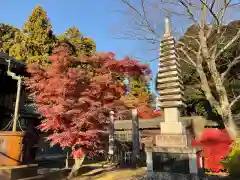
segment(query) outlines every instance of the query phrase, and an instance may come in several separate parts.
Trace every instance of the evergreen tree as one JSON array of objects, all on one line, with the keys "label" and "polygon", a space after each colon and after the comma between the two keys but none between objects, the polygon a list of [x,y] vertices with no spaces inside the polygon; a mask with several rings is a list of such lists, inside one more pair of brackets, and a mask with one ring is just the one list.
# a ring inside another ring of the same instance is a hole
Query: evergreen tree
[{"label": "evergreen tree", "polygon": [[14,43],[14,39],[17,32],[19,32],[19,29],[16,28],[10,25],[6,24],[0,23],[0,52],[10,53],[9,52],[9,50],[11,46],[13,46]]},{"label": "evergreen tree", "polygon": [[130,80],[130,91],[129,95],[135,97],[137,99],[141,99],[147,103],[149,102],[149,97],[150,99],[149,95],[148,82],[147,82],[145,77],[136,77],[131,79]]},{"label": "evergreen tree", "polygon": [[29,17],[28,21],[24,24],[22,31],[18,33],[14,39],[15,43],[10,49],[9,54],[10,56],[14,56],[18,59],[20,60],[24,60],[28,63],[32,63],[37,62],[43,65],[47,63],[47,61],[49,54],[51,54],[53,47],[55,43],[55,37],[53,34],[52,30],[52,26],[47,16],[47,14],[45,10],[41,6],[37,6],[37,7],[33,9],[32,13]]},{"label": "evergreen tree", "polygon": [[74,26],[70,28],[66,30],[67,31],[63,34],[58,36],[58,39],[62,41],[62,40],[67,42],[71,44],[74,47],[75,51],[75,56],[85,55],[89,56],[96,52],[96,46],[95,41],[88,37],[85,37],[82,35],[77,27]]},{"label": "evergreen tree", "polygon": [[122,97],[122,100],[126,103],[129,108],[133,108],[148,107],[151,105],[151,99],[149,89],[147,78],[144,76],[134,76],[130,78],[128,78],[127,86],[127,90],[128,92],[126,96]]}]

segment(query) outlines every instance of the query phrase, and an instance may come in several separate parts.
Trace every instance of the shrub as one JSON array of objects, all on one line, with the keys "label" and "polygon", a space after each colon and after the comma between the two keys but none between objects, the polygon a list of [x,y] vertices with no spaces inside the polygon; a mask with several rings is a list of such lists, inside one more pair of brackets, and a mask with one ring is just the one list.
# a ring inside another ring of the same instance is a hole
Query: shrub
[{"label": "shrub", "polygon": [[230,153],[224,160],[222,163],[224,167],[228,172],[230,176],[239,177],[240,177],[240,170],[239,172],[240,164],[240,139],[237,139],[232,145],[232,149]]}]

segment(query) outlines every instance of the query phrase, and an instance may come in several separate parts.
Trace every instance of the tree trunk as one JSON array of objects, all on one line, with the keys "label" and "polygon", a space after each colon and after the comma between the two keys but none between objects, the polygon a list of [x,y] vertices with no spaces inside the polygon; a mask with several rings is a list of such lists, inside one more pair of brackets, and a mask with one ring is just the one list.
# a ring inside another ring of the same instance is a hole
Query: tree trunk
[{"label": "tree trunk", "polygon": [[227,131],[233,140],[235,140],[237,137],[237,127],[235,122],[234,121],[233,116],[232,118],[232,113],[230,109],[228,110],[224,110],[224,107],[223,109],[222,116],[224,125]]},{"label": "tree trunk", "polygon": [[[215,103],[215,98],[213,98],[211,91],[209,88],[208,81],[204,84],[202,89],[205,91],[205,94],[210,103],[214,107],[215,107],[218,113],[222,118],[223,123],[225,127],[232,139],[235,139],[237,135],[237,128],[236,124],[233,119],[229,101],[226,89],[224,86],[222,79],[221,81],[221,76],[217,69],[216,64],[216,63],[213,58],[211,58],[208,47],[207,46],[207,38],[204,32],[204,26],[203,24],[199,31],[200,47],[201,45],[202,55],[204,60],[207,64],[207,66],[210,72],[211,76],[216,88],[219,98],[219,103]],[[201,73],[199,69],[198,70],[202,82],[201,74],[204,74],[203,68]],[[207,95],[206,92],[206,86],[208,86],[207,89],[209,91]],[[202,61],[199,65],[199,67],[202,67]],[[210,97],[207,96],[210,92]]]},{"label": "tree trunk", "polygon": [[75,163],[74,166],[73,166],[71,171],[68,177],[68,179],[70,179],[77,176],[78,174],[78,172],[82,165],[85,158],[85,153],[82,158],[74,158]]}]

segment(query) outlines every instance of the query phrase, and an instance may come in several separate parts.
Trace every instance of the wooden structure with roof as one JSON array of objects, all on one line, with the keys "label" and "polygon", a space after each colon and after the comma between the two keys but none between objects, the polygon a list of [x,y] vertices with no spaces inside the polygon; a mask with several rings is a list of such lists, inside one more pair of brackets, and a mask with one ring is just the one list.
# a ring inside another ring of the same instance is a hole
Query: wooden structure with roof
[{"label": "wooden structure with roof", "polygon": [[27,93],[24,86],[23,81],[27,74],[26,69],[26,65],[24,62],[16,60],[14,57],[9,57],[7,54],[0,52],[0,153],[0,165],[8,166],[21,164],[23,163],[27,163],[33,160],[31,153],[33,145],[37,143],[38,137],[35,127],[40,123],[40,117],[33,109],[29,108],[29,103]]},{"label": "wooden structure with roof", "polygon": [[[8,122],[11,122],[14,117],[15,106],[17,99],[18,80],[13,78],[8,74],[8,70],[13,73],[15,73],[16,78],[17,77],[25,77],[27,74],[26,69],[26,65],[24,62],[17,60],[13,57],[9,57],[7,54],[0,52],[0,108],[0,130],[3,131],[8,131],[12,129],[13,124]],[[16,131],[17,130],[21,131],[26,129],[26,126],[30,121],[27,120],[35,120],[39,118],[39,116],[34,110],[29,103],[27,95],[27,94],[24,87],[23,80],[22,78],[20,91],[19,108],[18,115],[17,120],[18,118],[17,127]]]}]

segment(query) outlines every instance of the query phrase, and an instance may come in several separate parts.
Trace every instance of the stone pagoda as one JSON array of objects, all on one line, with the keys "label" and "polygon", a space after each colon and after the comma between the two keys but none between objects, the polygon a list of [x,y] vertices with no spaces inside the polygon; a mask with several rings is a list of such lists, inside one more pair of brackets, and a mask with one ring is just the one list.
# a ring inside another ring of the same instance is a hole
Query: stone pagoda
[{"label": "stone pagoda", "polygon": [[160,134],[153,137],[149,137],[145,144],[146,148],[148,176],[156,175],[160,176],[159,179],[161,179],[163,174],[167,174],[170,175],[175,173],[192,174],[198,174],[197,161],[197,149],[191,146],[191,132],[189,129],[189,124],[180,121],[180,108],[185,106],[183,91],[184,89],[180,65],[176,52],[175,41],[173,36],[171,34],[170,21],[167,17],[165,20],[165,33],[160,45],[160,50],[159,67],[157,79],[157,91],[159,92],[160,96],[157,103],[164,112],[164,121],[160,123]]},{"label": "stone pagoda", "polygon": [[171,34],[170,27],[170,23],[168,17],[165,20],[165,32],[163,40],[161,42],[160,47],[161,51],[160,52],[159,67],[157,79],[157,90],[160,95],[158,99],[158,104],[164,111],[164,117],[165,121],[161,125],[161,133],[165,133],[177,134],[181,133],[184,129],[181,122],[179,122],[180,113],[179,112],[179,107],[185,106],[184,101],[183,91],[184,89],[181,74],[180,64],[176,53],[175,42],[174,38]]}]

